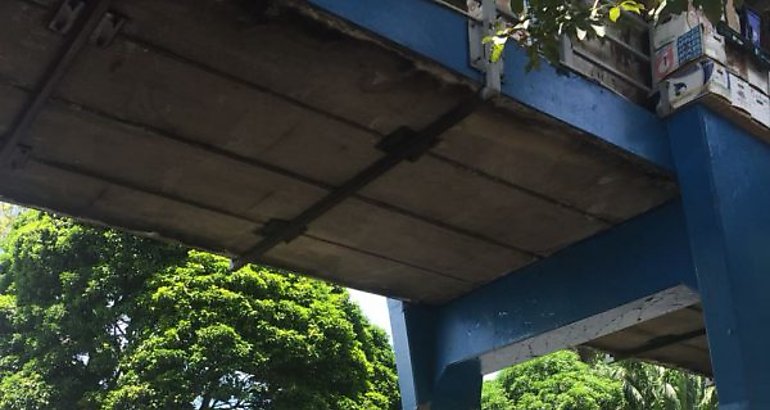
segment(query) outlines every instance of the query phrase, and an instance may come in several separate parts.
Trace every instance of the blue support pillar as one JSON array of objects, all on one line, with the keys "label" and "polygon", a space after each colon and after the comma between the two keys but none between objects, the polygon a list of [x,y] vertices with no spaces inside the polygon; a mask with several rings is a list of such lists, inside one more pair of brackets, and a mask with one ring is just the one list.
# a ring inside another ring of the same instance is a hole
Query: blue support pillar
[{"label": "blue support pillar", "polygon": [[433,369],[434,365],[432,350],[435,337],[434,326],[435,316],[430,308],[411,304],[390,298],[388,303],[396,360],[403,409],[416,409],[419,403],[429,402],[433,386]]},{"label": "blue support pillar", "polygon": [[703,106],[694,106],[673,116],[668,122],[672,151],[683,198],[686,220],[705,316],[712,362],[722,410],[770,409],[770,147]]},{"label": "blue support pillar", "polygon": [[477,360],[471,360],[453,365],[437,374],[435,358],[436,344],[436,309],[407,303],[391,299],[388,302],[393,333],[400,389],[402,397],[402,409],[407,410],[422,409],[430,403],[430,410],[466,410],[479,408],[482,379],[481,371]]},{"label": "blue support pillar", "polygon": [[430,410],[461,410],[480,409],[481,404],[480,400],[481,396],[482,382],[481,366],[479,359],[473,359],[458,363],[449,366],[442,371],[437,381],[434,398]]}]

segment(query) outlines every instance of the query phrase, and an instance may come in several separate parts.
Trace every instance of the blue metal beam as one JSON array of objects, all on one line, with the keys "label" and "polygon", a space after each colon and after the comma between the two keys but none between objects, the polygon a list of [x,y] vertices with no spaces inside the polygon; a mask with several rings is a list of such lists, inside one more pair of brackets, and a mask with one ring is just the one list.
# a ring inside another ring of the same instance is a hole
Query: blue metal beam
[{"label": "blue metal beam", "polygon": [[463,410],[479,408],[482,379],[479,360],[473,359],[452,365],[436,377],[435,368],[436,323],[438,308],[416,305],[389,298],[388,303],[391,321],[402,402],[402,409],[413,410],[426,403],[430,403],[433,410]]},{"label": "blue metal beam", "polygon": [[[444,306],[430,309],[430,314],[416,317],[408,311],[424,312],[428,309],[391,301],[391,319],[394,323],[394,340],[399,358],[399,377],[405,377],[419,365],[420,379],[411,379],[419,385],[405,409],[414,409],[416,404],[423,404],[438,396],[432,390],[441,388],[441,375],[456,366],[473,366],[505,348],[656,294],[683,285],[695,289],[696,283],[681,203],[677,200],[644,215],[564,250],[551,257],[504,277]],[[403,367],[404,353],[413,355],[408,369]],[[411,319],[412,327],[404,333],[404,318]],[[403,348],[410,342],[408,352]],[[430,378],[434,384],[426,386]]]},{"label": "blue metal beam", "polygon": [[488,354],[507,345],[513,344],[683,284],[695,288],[696,284],[680,202],[676,201],[571,247],[551,257],[511,274],[445,306],[441,311],[437,333],[440,340],[459,341],[463,343],[443,343],[439,346],[437,366],[443,366]]},{"label": "blue metal beam", "polygon": [[435,339],[435,309],[431,307],[414,305],[393,299],[388,299],[388,305],[399,379],[399,387],[401,394],[403,409],[416,409],[419,403],[430,402],[434,387],[434,377],[433,370],[435,366],[433,350]]},{"label": "blue metal beam", "polygon": [[720,402],[720,409],[770,409],[770,355],[767,350],[770,345],[770,147],[705,107],[695,106],[673,116],[668,124],[686,214],[691,246],[704,308],[710,350]]},{"label": "blue metal beam", "polygon": [[[509,47],[506,52],[503,91],[504,95],[522,104],[544,113],[624,151],[641,158],[663,169],[671,171],[673,167],[665,124],[652,113],[577,75],[560,73],[546,63],[541,69],[528,73],[524,71],[529,57],[518,47]],[[314,5],[394,43],[480,84],[483,76],[469,65],[467,26],[466,17],[430,0],[308,0]]]}]

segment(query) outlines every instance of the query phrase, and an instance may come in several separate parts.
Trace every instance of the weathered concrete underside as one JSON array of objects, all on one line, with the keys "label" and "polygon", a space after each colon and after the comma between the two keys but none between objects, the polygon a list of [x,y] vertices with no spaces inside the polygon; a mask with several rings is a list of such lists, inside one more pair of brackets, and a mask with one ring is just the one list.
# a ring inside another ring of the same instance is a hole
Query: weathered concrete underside
[{"label": "weathered concrete underside", "polygon": [[[12,147],[15,166],[0,169],[0,195],[7,200],[233,256],[242,255],[264,238],[264,226],[271,220],[290,220],[385,154],[376,144],[401,126],[420,130],[476,91],[456,75],[319,15],[302,4],[258,11],[237,1],[187,0],[131,0],[113,6],[130,20],[109,48],[86,47],[22,140],[24,152]],[[309,224],[303,234],[266,252],[260,261],[360,289],[427,304],[441,304],[556,251],[638,215],[678,195],[671,178],[639,160],[621,154],[549,118],[502,99],[486,105],[443,135],[440,142],[417,161],[405,161]],[[63,44],[63,38],[46,28],[58,1],[7,0],[0,2],[0,132],[7,133]],[[592,346],[648,357],[708,372],[708,359],[703,336],[688,342],[697,353],[664,350],[634,351],[660,336],[680,333],[688,326],[703,328],[697,310],[688,309],[592,342]]]},{"label": "weathered concrete underside", "polygon": [[617,358],[634,357],[665,364],[673,364],[711,377],[714,373],[708,356],[709,352],[701,304],[697,304],[636,325],[624,330],[593,340],[585,345],[614,353]]}]

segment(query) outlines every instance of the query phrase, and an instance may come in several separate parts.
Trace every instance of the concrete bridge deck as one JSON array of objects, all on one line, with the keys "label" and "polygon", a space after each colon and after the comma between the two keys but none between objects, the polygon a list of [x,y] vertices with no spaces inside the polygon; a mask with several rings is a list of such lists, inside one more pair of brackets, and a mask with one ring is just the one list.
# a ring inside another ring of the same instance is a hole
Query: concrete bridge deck
[{"label": "concrete bridge deck", "polygon": [[[230,255],[239,256],[264,239],[264,226],[274,220],[289,220],[387,154],[376,144],[403,126],[419,132],[476,91],[467,79],[399,49],[302,4],[259,11],[232,2],[148,1],[116,2],[115,9],[130,20],[108,48],[86,47],[19,143],[25,150],[9,154],[18,165],[3,175],[2,193],[9,199]],[[418,160],[401,163],[311,223],[299,238],[268,251],[259,259],[320,276],[354,287],[420,302],[441,303],[663,203],[677,194],[669,176],[644,161],[614,152],[597,139],[506,99],[485,105],[441,134],[439,141]],[[57,2],[14,1],[3,2],[2,112],[7,133],[66,42],[46,27]]]}]

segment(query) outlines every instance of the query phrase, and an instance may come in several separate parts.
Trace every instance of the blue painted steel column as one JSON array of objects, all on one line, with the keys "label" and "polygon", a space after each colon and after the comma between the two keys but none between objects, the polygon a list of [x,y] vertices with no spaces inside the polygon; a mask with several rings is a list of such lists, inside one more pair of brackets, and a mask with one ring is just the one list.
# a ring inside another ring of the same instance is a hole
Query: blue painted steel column
[{"label": "blue painted steel column", "polygon": [[419,403],[427,402],[432,396],[434,359],[432,351],[435,339],[434,325],[435,321],[435,315],[431,309],[389,298],[388,304],[399,382],[399,387],[402,398],[402,405],[404,410],[411,410],[416,409]]},{"label": "blue painted steel column", "polygon": [[770,409],[770,147],[703,106],[694,106],[672,117],[667,123],[685,209],[685,214],[705,315],[713,368],[722,409]]},{"label": "blue painted steel column", "polygon": [[480,363],[478,359],[473,359],[466,361],[454,364],[444,369],[438,379],[436,384],[434,397],[429,410],[473,410],[480,409],[481,403],[482,377]]},{"label": "blue painted steel column", "polygon": [[388,303],[399,378],[399,385],[402,397],[403,410],[414,410],[418,408],[425,408],[430,403],[430,410],[466,410],[479,408],[482,380],[481,372],[478,360],[471,360],[456,364],[440,371],[437,375],[435,358],[436,346],[436,312],[435,308],[421,306],[390,299]]}]

